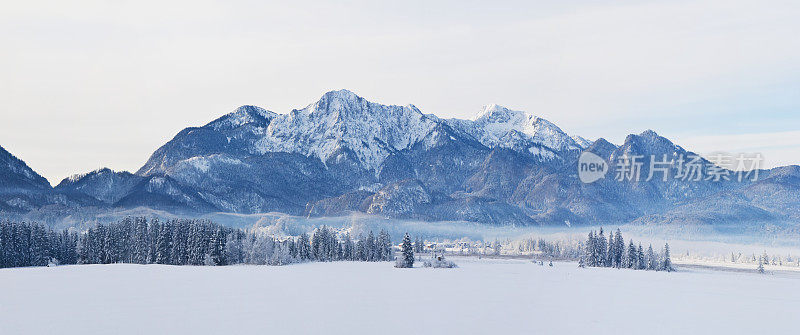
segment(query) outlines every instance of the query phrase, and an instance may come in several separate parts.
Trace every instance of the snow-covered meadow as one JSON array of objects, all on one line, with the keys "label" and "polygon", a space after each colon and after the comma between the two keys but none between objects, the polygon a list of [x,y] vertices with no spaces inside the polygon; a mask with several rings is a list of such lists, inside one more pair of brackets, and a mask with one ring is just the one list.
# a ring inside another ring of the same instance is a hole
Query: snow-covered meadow
[{"label": "snow-covered meadow", "polygon": [[297,333],[301,334],[428,333],[477,334],[481,333],[606,334],[676,334],[697,333],[752,334],[794,334],[797,330],[797,312],[800,305],[800,276],[784,273],[766,275],[686,269],[675,273],[622,270],[603,268],[580,269],[573,263],[555,263],[554,267],[541,266],[525,260],[505,260],[454,258],[460,267],[455,269],[395,269],[390,263],[344,262],[298,264],[286,266],[244,266],[208,267],[122,264],[0,269],[0,334],[124,334]]}]

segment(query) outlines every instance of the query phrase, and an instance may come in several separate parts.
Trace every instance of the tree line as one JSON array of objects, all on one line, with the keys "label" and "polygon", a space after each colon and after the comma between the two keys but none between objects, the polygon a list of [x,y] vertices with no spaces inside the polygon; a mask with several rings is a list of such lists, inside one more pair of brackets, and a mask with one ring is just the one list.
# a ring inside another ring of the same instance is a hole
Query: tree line
[{"label": "tree line", "polygon": [[77,262],[79,257],[77,252],[78,234],[64,230],[58,233],[39,224],[14,223],[6,221],[0,223],[0,268],[34,266],[45,266],[55,258],[65,263],[73,264]]},{"label": "tree line", "polygon": [[[579,260],[582,256],[584,252],[584,248],[582,243],[572,243],[560,241],[548,241],[543,238],[525,238],[515,242],[516,246],[509,244],[507,248],[515,249],[520,253],[532,253],[538,258],[549,260]],[[503,249],[503,245],[499,241],[495,241],[491,246],[496,254],[500,254]]]},{"label": "tree line", "polygon": [[614,233],[608,233],[608,240],[604,235],[603,229],[601,227],[598,234],[591,230],[586,241],[584,254],[579,260],[579,266],[626,268],[640,270],[671,271],[675,270],[671,261],[670,252],[668,242],[664,247],[661,253],[654,252],[651,244],[645,252],[640,242],[637,246],[631,239],[627,246],[619,229]]},{"label": "tree line", "polygon": [[280,265],[298,262],[351,260],[356,261],[387,261],[395,258],[389,233],[382,230],[376,235],[370,230],[366,236],[360,234],[354,240],[349,233],[343,235],[326,226],[315,229],[311,235],[304,233],[297,237],[277,238],[268,234],[222,226],[206,220],[175,219],[163,222],[159,219],[127,218],[112,224],[99,224],[81,233],[70,230],[55,231],[40,224],[30,223],[0,222],[0,267],[45,266],[51,264],[108,264],[115,263],[199,265],[259,264]]}]

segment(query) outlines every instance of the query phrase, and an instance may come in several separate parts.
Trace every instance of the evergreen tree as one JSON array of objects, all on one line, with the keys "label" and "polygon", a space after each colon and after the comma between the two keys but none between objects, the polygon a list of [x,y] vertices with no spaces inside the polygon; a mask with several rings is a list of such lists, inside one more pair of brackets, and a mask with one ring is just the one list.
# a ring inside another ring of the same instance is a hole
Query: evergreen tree
[{"label": "evergreen tree", "polygon": [[299,237],[297,242],[298,256],[301,260],[306,261],[311,259],[311,251],[309,238],[307,234],[303,232]]},{"label": "evergreen tree", "polygon": [[4,222],[0,222],[0,268],[5,268],[11,266],[11,261],[10,248],[12,245],[10,241],[11,234],[10,233],[10,222],[6,221]]},{"label": "evergreen tree", "polygon": [[148,263],[154,263],[156,262],[158,250],[157,249],[158,236],[161,230],[161,225],[159,219],[153,218],[150,222],[148,226]]},{"label": "evergreen tree", "polygon": [[393,259],[392,251],[391,238],[389,234],[385,230],[381,230],[378,236],[377,243],[379,250],[379,261],[387,261]]},{"label": "evergreen tree", "polygon": [[422,238],[420,237],[418,237],[415,241],[414,245],[415,253],[420,253],[420,254],[424,252],[424,242]]},{"label": "evergreen tree", "polygon": [[594,231],[590,231],[588,235],[587,242],[585,246],[585,252],[584,252],[586,260],[587,266],[593,267],[598,265],[597,260],[598,259],[596,251],[597,251],[596,240],[594,233]]},{"label": "evergreen tree", "polygon": [[171,223],[175,226],[172,231],[172,242],[170,256],[172,262],[170,263],[177,265],[183,265],[188,264],[189,258],[188,246],[189,224],[185,222]]},{"label": "evergreen tree", "polygon": [[618,264],[618,260],[619,252],[616,241],[614,238],[613,232],[611,232],[608,237],[607,248],[605,267],[616,267]]},{"label": "evergreen tree", "polygon": [[628,247],[628,251],[627,262],[626,267],[633,269],[639,268],[638,267],[638,255],[636,247],[633,242],[632,239],[629,243]]},{"label": "evergreen tree", "polygon": [[288,239],[287,242],[289,251],[289,255],[293,261],[297,259],[298,256],[297,252],[296,243],[294,239]]},{"label": "evergreen tree", "polygon": [[349,260],[354,260],[355,252],[354,253],[355,245],[353,242],[349,233],[346,233],[344,237],[343,244],[343,253],[342,251],[343,256],[342,259]]},{"label": "evergreen tree", "polygon": [[43,266],[47,265],[50,258],[47,237],[45,228],[41,225],[35,224],[30,228],[30,241],[28,251],[30,254],[30,260],[29,265],[34,266]]},{"label": "evergreen tree", "polygon": [[376,248],[375,238],[372,231],[371,229],[368,233],[365,243],[366,256],[366,260],[369,261],[375,261],[377,260],[376,253],[377,255]]},{"label": "evergreen tree", "polygon": [[396,267],[407,268],[412,268],[414,263],[414,254],[411,239],[408,233],[406,233],[403,239],[401,247],[402,253],[402,259],[398,260]]},{"label": "evergreen tree", "polygon": [[674,271],[671,260],[670,255],[670,251],[668,243],[666,243],[664,247],[662,270],[667,271],[669,272]]},{"label": "evergreen tree", "polygon": [[133,251],[133,257],[132,262],[140,264],[146,264],[148,261],[147,228],[147,220],[144,218],[135,218],[135,230],[133,244],[134,242]]},{"label": "evergreen tree", "polygon": [[625,257],[625,246],[623,237],[622,237],[620,229],[618,228],[615,234],[614,239],[614,264],[617,268],[626,267],[626,264],[624,264],[623,260]]},{"label": "evergreen tree", "polygon": [[597,236],[596,241],[596,248],[595,252],[597,256],[596,265],[594,266],[610,266],[610,261],[608,249],[612,243],[607,243],[604,234],[602,227],[601,227]]},{"label": "evergreen tree", "polygon": [[363,234],[359,234],[358,239],[356,243],[356,260],[365,261],[367,260],[368,254],[366,248],[366,242],[364,237]]},{"label": "evergreen tree", "polygon": [[217,228],[215,232],[210,241],[210,254],[211,260],[214,265],[225,265],[227,264],[224,250],[227,239],[221,228]]},{"label": "evergreen tree", "polygon": [[[228,264],[239,264],[244,262],[244,257],[242,241],[244,237],[244,233],[238,229],[227,235],[226,239],[225,250],[225,257]],[[294,257],[297,257],[296,250]]]},{"label": "evergreen tree", "polygon": [[658,268],[658,261],[656,256],[652,247],[652,245],[649,245],[647,253],[647,262],[648,264],[647,269],[650,270],[657,270]]},{"label": "evergreen tree", "polygon": [[164,224],[159,226],[159,230],[156,248],[156,256],[155,263],[160,264],[170,264],[171,242],[171,232],[168,224]]},{"label": "evergreen tree", "polygon": [[641,243],[638,245],[637,252],[637,269],[642,270],[646,269],[647,267],[645,259],[645,256]]},{"label": "evergreen tree", "polygon": [[324,227],[315,230],[311,237],[311,250],[312,258],[319,261],[324,261],[323,250],[322,232]]}]

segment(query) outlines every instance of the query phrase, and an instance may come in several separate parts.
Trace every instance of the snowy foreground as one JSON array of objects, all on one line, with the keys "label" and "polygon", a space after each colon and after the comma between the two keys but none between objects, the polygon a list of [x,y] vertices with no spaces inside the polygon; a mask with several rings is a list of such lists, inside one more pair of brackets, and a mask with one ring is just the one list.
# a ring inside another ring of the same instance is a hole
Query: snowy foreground
[{"label": "snowy foreground", "polygon": [[0,334],[212,334],[262,333],[341,334],[429,333],[472,334],[486,333],[595,334],[795,334],[798,328],[797,315],[800,304],[800,277],[790,274],[766,275],[686,269],[677,273],[603,269],[578,269],[574,263],[555,263],[555,267],[541,266],[522,260],[455,259],[460,269],[395,269],[388,263],[341,262],[300,264],[280,267],[260,266],[205,267],[119,264],[7,269],[0,269]]}]

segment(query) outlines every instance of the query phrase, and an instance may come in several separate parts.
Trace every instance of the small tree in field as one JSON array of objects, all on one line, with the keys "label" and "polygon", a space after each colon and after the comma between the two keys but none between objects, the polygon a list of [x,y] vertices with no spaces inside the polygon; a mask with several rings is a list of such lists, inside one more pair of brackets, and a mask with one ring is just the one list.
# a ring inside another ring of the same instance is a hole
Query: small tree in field
[{"label": "small tree in field", "polygon": [[412,244],[410,236],[406,233],[403,239],[401,247],[402,251],[402,257],[397,260],[395,267],[402,268],[413,268],[414,260],[414,253]]},{"label": "small tree in field", "polygon": [[672,265],[669,246],[666,242],[664,249],[663,262],[662,266],[662,270],[669,272],[675,271],[675,270]]}]

